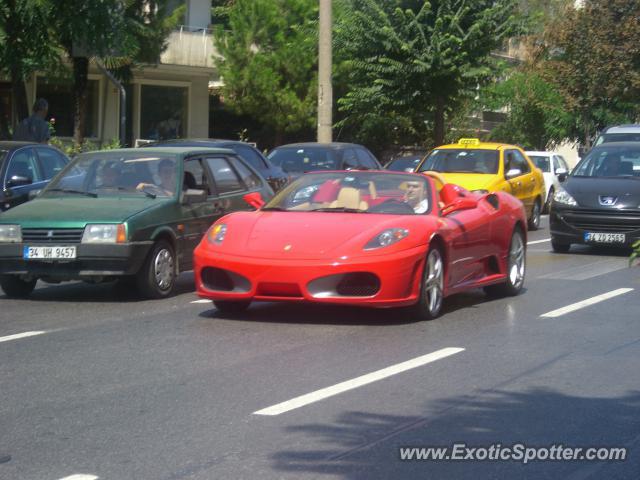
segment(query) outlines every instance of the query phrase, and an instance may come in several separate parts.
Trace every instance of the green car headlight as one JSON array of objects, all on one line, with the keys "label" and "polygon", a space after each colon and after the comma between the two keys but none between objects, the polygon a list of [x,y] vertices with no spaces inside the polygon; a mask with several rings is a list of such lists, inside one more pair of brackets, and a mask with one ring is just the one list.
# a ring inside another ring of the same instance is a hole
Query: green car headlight
[{"label": "green car headlight", "polygon": [[126,229],[124,224],[89,224],[86,225],[82,239],[82,243],[126,243]]},{"label": "green car headlight", "polygon": [[0,225],[0,243],[18,243],[22,242],[21,225]]}]

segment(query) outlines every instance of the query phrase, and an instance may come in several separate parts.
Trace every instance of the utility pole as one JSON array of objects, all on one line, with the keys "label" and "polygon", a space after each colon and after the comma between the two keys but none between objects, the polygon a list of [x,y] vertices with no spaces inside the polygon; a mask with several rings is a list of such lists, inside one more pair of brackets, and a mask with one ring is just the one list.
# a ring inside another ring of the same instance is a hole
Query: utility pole
[{"label": "utility pole", "polygon": [[319,85],[318,92],[318,115],[317,138],[317,142],[327,143],[332,141],[332,107],[333,103],[332,84],[332,0],[319,0],[319,55],[318,78]]}]

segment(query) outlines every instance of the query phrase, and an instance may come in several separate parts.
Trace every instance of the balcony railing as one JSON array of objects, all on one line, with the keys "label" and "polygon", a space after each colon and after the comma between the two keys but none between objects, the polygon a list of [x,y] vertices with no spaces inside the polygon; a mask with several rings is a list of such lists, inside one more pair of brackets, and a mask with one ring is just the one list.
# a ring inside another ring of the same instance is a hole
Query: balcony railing
[{"label": "balcony railing", "polygon": [[169,35],[167,48],[162,54],[160,60],[161,64],[190,66],[210,68],[214,68],[214,57],[219,55],[213,44],[213,36],[211,30],[207,29],[181,26],[180,29],[173,32]]}]

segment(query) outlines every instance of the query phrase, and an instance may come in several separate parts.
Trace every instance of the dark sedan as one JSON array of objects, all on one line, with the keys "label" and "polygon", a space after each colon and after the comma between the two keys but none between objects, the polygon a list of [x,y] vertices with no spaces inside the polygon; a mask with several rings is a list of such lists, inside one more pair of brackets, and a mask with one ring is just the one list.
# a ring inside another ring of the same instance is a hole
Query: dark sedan
[{"label": "dark sedan", "polygon": [[418,166],[424,155],[408,155],[406,156],[398,157],[393,159],[385,165],[385,169],[392,171],[413,172]]},{"label": "dark sedan", "polygon": [[371,152],[361,145],[356,144],[335,142],[333,143],[302,143],[283,145],[272,150],[267,157],[272,163],[280,167],[291,176],[298,176],[310,171],[327,170],[382,170],[381,164]]},{"label": "dark sedan", "polygon": [[1,183],[0,200],[0,210],[4,211],[28,200],[30,191],[42,189],[59,172],[70,162],[69,158],[56,148],[46,145],[28,142],[4,141],[0,143],[0,179]]},{"label": "dark sedan", "polygon": [[604,143],[596,147],[584,158],[579,162],[561,188],[556,191],[551,205],[550,218],[551,242],[553,250],[557,252],[567,252],[572,244],[614,245],[627,247],[640,238],[640,142]]},{"label": "dark sedan", "polygon": [[275,192],[284,187],[289,181],[289,177],[281,168],[274,165],[256,148],[245,142],[232,140],[218,139],[172,139],[152,143],[144,146],[174,146],[197,147],[227,148],[232,150],[255,169],[264,177]]}]

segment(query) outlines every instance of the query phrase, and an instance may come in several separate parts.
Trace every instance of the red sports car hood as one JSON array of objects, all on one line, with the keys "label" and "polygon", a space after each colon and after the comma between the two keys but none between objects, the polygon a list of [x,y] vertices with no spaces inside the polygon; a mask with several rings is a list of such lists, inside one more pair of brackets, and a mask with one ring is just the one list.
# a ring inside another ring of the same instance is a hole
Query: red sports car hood
[{"label": "red sports car hood", "polygon": [[370,254],[380,254],[415,247],[428,241],[427,233],[435,227],[438,218],[431,216],[409,216],[341,213],[273,212],[241,212],[230,215],[220,222],[227,224],[227,232],[222,247],[223,252],[244,256],[259,257],[279,257],[284,254],[288,258],[309,259],[346,254],[367,253],[362,249],[367,242],[387,228],[408,228],[410,232],[409,236],[394,245],[378,251],[371,251]]}]

